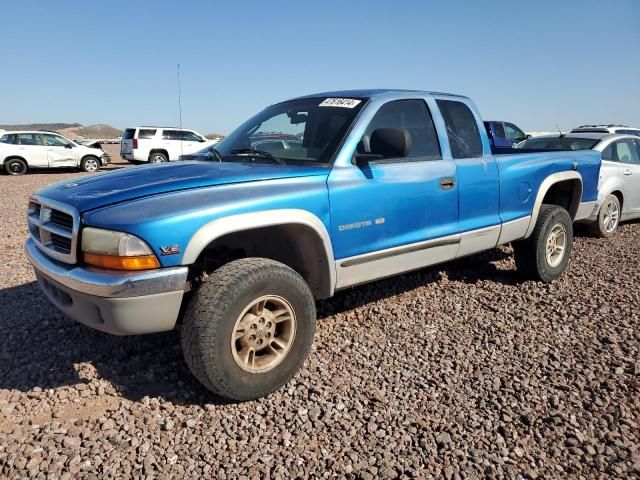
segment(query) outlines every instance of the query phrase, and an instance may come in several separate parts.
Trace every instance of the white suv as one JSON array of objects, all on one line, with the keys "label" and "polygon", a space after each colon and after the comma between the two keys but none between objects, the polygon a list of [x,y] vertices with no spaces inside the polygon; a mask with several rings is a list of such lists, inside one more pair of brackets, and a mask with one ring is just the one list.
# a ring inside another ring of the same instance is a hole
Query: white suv
[{"label": "white suv", "polygon": [[599,133],[622,134],[640,136],[640,129],[621,125],[610,124],[608,125],[583,125],[576,128],[571,131],[571,133]]},{"label": "white suv", "polygon": [[214,140],[208,140],[196,131],[184,129],[165,127],[138,127],[125,129],[121,143],[121,157],[133,163],[143,162],[160,163],[178,160],[180,156],[194,153],[216,143]]},{"label": "white suv", "polygon": [[93,148],[81,145],[70,140],[55,132],[31,131],[1,131],[0,136],[0,167],[4,168],[5,172],[11,175],[22,175],[32,168],[49,168],[66,167],[77,168],[86,172],[94,172],[111,161],[109,157],[101,148]]}]

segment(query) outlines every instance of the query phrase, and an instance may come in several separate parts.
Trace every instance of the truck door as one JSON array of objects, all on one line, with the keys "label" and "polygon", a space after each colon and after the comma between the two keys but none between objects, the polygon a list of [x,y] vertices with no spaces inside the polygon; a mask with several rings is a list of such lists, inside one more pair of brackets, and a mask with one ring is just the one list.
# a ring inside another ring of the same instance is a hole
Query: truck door
[{"label": "truck door", "polygon": [[[345,270],[350,270],[346,284],[355,284],[428,264],[429,252],[419,244],[432,238],[456,235],[458,231],[458,201],[456,185],[456,168],[453,161],[444,160],[430,111],[424,99],[403,99],[383,103],[371,119],[357,147],[358,153],[368,153],[371,134],[379,128],[401,128],[409,132],[412,145],[408,155],[402,158],[389,158],[356,163],[355,155],[351,165],[333,169],[328,180],[333,234],[334,255],[337,260],[360,255],[358,259],[342,262]],[[457,244],[433,254],[452,258],[457,250]],[[417,260],[406,255],[412,248],[422,256]],[[433,256],[433,264],[441,257]],[[367,262],[357,267],[355,262]],[[410,260],[412,265],[401,265]],[[382,259],[385,255],[393,258]]]},{"label": "truck door", "polygon": [[484,148],[479,127],[480,121],[466,103],[460,100],[438,99],[437,103],[445,124],[452,158],[455,162],[458,182],[459,219],[462,236],[460,249],[457,255],[461,256],[494,247],[497,243],[501,227],[501,219],[499,213],[499,172],[494,158],[488,150]]},{"label": "truck door", "polygon": [[48,165],[50,168],[63,167],[78,167],[78,157],[77,150],[74,149],[74,144],[59,136],[51,134],[42,134],[47,152]]}]

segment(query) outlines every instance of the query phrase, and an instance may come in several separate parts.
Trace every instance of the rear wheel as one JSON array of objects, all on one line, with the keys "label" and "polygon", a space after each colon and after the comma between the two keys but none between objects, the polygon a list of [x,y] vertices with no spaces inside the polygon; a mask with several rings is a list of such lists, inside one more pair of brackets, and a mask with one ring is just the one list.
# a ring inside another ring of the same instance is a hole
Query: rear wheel
[{"label": "rear wheel", "polygon": [[164,153],[158,152],[154,152],[150,154],[149,159],[149,163],[163,163],[168,162],[168,158],[167,157]]},{"label": "rear wheel", "polygon": [[17,175],[22,175],[26,173],[28,168],[26,163],[24,160],[17,158],[6,160],[5,165],[5,171],[10,175],[19,176]]},{"label": "rear wheel", "polygon": [[610,193],[605,199],[600,208],[597,219],[591,226],[592,233],[600,237],[604,238],[613,236],[617,230],[621,213],[620,202],[617,196]]},{"label": "rear wheel", "polygon": [[181,343],[186,362],[194,375],[204,386],[219,396],[230,400],[243,401],[263,397],[286,383],[298,370],[304,362],[313,341],[316,317],[315,303],[309,287],[300,275],[285,265],[275,261],[259,258],[247,258],[228,263],[206,278],[188,305],[181,331]]},{"label": "rear wheel", "polygon": [[565,271],[568,264],[572,248],[573,236],[572,219],[564,208],[554,205],[542,205],[533,234],[527,239],[513,243],[517,270],[526,278],[547,283],[556,279]]},{"label": "rear wheel", "polygon": [[85,172],[93,173],[98,171],[99,167],[99,160],[95,157],[88,156],[82,159],[80,166],[80,169]]}]

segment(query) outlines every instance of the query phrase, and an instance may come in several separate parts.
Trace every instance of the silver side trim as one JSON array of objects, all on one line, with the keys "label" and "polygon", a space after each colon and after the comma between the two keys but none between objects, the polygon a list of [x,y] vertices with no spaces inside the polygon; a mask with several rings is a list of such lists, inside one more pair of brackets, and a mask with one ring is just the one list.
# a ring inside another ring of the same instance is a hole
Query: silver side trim
[{"label": "silver side trim", "polygon": [[501,225],[496,225],[487,227],[462,233],[460,241],[460,246],[456,257],[461,257],[491,249],[497,246],[501,229]]},{"label": "silver side trim", "polygon": [[66,265],[55,262],[42,253],[32,238],[25,243],[26,256],[37,272],[75,291],[101,297],[107,297],[126,298],[178,291],[185,291],[188,271],[188,267],[178,267],[144,271],[134,273],[110,271],[100,271],[77,266]]},{"label": "silver side trim", "polygon": [[510,242],[524,238],[525,236],[531,220],[531,216],[527,216],[518,219],[503,223],[498,241],[498,245],[502,245]]},{"label": "silver side trim", "polygon": [[565,171],[552,174],[545,178],[539,187],[532,213],[530,222],[524,238],[528,238],[533,233],[544,197],[550,188],[557,183],[568,180],[579,180],[581,188],[578,197],[578,202],[582,197],[582,178],[579,172],[575,171]]},{"label": "silver side trim", "polygon": [[337,277],[336,290],[372,281],[436,264],[445,262],[456,258],[462,236],[461,233],[445,237],[424,241],[342,259],[336,262]]},{"label": "silver side trim", "polygon": [[227,234],[238,232],[255,228],[260,228],[279,225],[302,225],[310,228],[318,235],[322,242],[327,260],[327,268],[330,278],[330,296],[333,295],[336,284],[336,274],[332,243],[329,235],[322,221],[316,216],[308,211],[299,209],[276,209],[229,216],[214,220],[201,227],[193,236],[186,247],[182,261],[182,265],[190,265],[194,263],[202,251],[214,240]]}]

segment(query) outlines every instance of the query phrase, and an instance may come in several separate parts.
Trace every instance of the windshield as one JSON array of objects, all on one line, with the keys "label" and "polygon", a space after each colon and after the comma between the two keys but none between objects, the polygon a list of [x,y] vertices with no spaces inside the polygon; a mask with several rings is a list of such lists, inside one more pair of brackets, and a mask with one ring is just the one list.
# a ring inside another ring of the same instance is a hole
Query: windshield
[{"label": "windshield", "polygon": [[598,139],[581,138],[571,137],[546,137],[544,138],[532,138],[520,143],[515,146],[515,148],[522,149],[553,150],[588,150],[593,148],[599,141]]},{"label": "windshield", "polygon": [[220,157],[206,155],[205,159],[228,161],[244,161],[285,164],[290,165],[325,165],[330,163],[366,99],[360,98],[339,98],[315,97],[304,99],[294,100],[270,106],[246,122],[215,146]]}]

